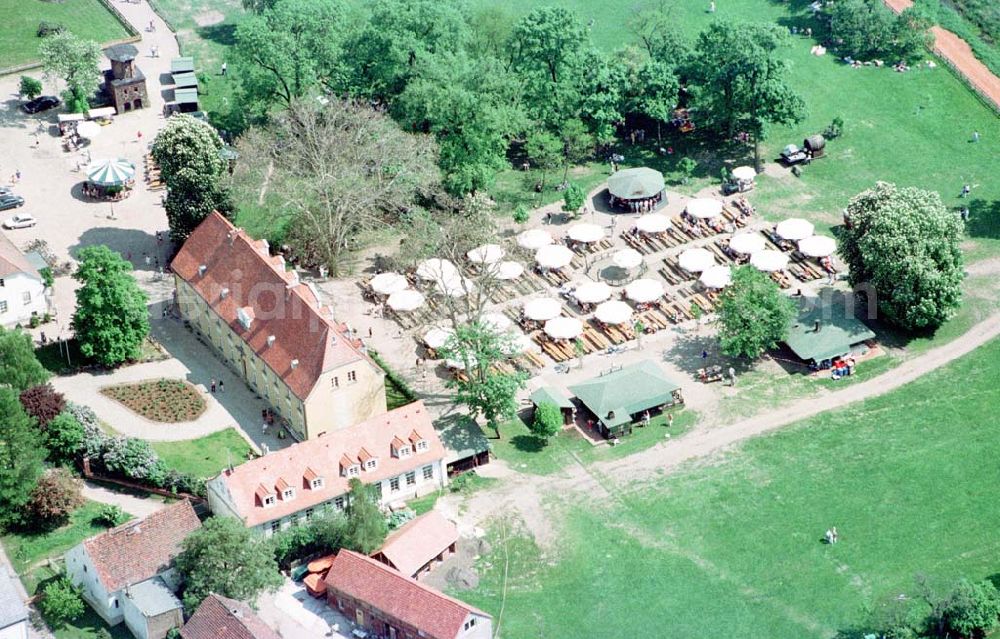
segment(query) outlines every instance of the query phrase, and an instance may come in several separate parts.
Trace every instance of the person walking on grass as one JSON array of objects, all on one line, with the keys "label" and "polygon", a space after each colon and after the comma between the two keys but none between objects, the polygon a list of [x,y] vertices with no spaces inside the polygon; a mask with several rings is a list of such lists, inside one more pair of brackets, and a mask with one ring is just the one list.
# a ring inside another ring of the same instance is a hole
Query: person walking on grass
[{"label": "person walking on grass", "polygon": [[216,391],[216,385],[217,387],[216,381],[213,377],[210,382],[210,392],[214,394]]},{"label": "person walking on grass", "polygon": [[736,382],[736,372],[734,367],[730,366],[728,370],[730,381],[730,386],[735,386]]},{"label": "person walking on grass", "polygon": [[224,381],[220,379],[219,382],[219,391],[223,393],[224,393],[225,389],[224,385]]}]

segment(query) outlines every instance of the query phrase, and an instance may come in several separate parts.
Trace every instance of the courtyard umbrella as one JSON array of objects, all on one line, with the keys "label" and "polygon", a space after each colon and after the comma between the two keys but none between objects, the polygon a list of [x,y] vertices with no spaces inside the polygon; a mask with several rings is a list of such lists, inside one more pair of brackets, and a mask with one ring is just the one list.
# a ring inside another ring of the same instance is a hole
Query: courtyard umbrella
[{"label": "courtyard umbrella", "polygon": [[567,317],[557,317],[546,322],[544,328],[545,333],[554,339],[572,339],[577,337],[582,334],[584,328],[582,323],[579,319]]},{"label": "courtyard umbrella", "polygon": [[491,328],[495,332],[503,332],[510,328],[512,324],[511,320],[503,314],[496,312],[489,312],[483,314],[480,319],[480,323],[484,326]]},{"label": "courtyard umbrella", "polygon": [[602,282],[586,282],[576,288],[573,294],[574,298],[579,302],[589,304],[601,302],[608,299],[611,295],[611,290],[609,286]]},{"label": "courtyard umbrella", "polygon": [[610,194],[620,199],[629,200],[653,197],[665,189],[665,182],[661,172],[645,167],[620,170],[608,178],[608,189]]},{"label": "courtyard umbrella", "polygon": [[709,219],[717,217],[722,214],[723,205],[720,201],[710,198],[697,198],[689,201],[686,207],[687,213],[693,217],[700,219]]},{"label": "courtyard umbrella", "polygon": [[624,302],[616,300],[601,303],[595,310],[594,316],[600,321],[609,324],[622,324],[626,323],[632,318],[633,312],[632,308]]},{"label": "courtyard umbrella", "polygon": [[421,261],[418,265],[416,271],[417,276],[424,280],[439,282],[454,276],[458,275],[458,269],[453,263],[445,259],[435,258],[432,258]]},{"label": "courtyard umbrella", "polygon": [[487,264],[493,264],[498,262],[504,257],[505,253],[504,249],[498,245],[494,244],[486,244],[470,250],[467,254],[468,259],[474,263]]},{"label": "courtyard umbrella", "polygon": [[775,230],[780,237],[787,240],[794,241],[802,240],[813,235],[814,227],[812,223],[800,218],[792,218],[779,222]]},{"label": "courtyard umbrella", "polygon": [[643,260],[642,255],[634,249],[626,248],[616,252],[613,257],[613,263],[619,267],[628,270],[639,266]]},{"label": "courtyard umbrella", "polygon": [[557,269],[565,267],[571,263],[575,253],[564,245],[550,245],[543,246],[537,250],[535,258],[540,267],[550,269]]},{"label": "courtyard umbrella", "polygon": [[731,239],[729,245],[732,250],[738,253],[745,255],[752,254],[765,248],[765,240],[763,236],[758,233],[743,232],[735,235]]},{"label": "courtyard umbrella", "polygon": [[456,274],[452,276],[438,281],[434,284],[438,292],[453,298],[459,298],[464,296],[468,293],[474,292],[476,287],[470,279],[469,279]]},{"label": "courtyard umbrella", "polygon": [[757,174],[754,168],[747,166],[741,166],[734,169],[733,168],[732,175],[735,179],[742,181],[753,181]]},{"label": "courtyard umbrella", "polygon": [[654,301],[664,295],[664,288],[661,282],[651,279],[645,278],[636,280],[625,286],[625,292],[627,298],[638,303],[649,303]]},{"label": "courtyard umbrella", "polygon": [[750,256],[750,264],[761,271],[767,272],[780,271],[788,264],[788,256],[784,253],[774,250],[766,249],[757,252]]},{"label": "courtyard umbrella", "polygon": [[82,121],[77,123],[76,127],[76,131],[78,135],[84,138],[92,140],[99,136],[102,132],[103,128],[96,122],[92,121]]},{"label": "courtyard umbrella", "polygon": [[648,214],[640,216],[635,224],[638,231],[645,233],[660,233],[666,231],[671,225],[670,219],[663,215],[657,214]]},{"label": "courtyard umbrella", "polygon": [[544,321],[552,319],[560,315],[562,308],[561,302],[553,298],[539,298],[528,301],[523,308],[524,315],[527,319],[535,321]]},{"label": "courtyard umbrella", "polygon": [[392,272],[386,272],[375,275],[370,282],[372,289],[377,293],[381,295],[389,295],[409,288],[409,284],[406,278],[402,275]]},{"label": "courtyard umbrella", "polygon": [[703,271],[715,264],[715,259],[713,253],[703,248],[692,248],[686,250],[679,255],[678,262],[681,268],[689,272],[695,273]]},{"label": "courtyard umbrella", "polygon": [[517,238],[517,242],[520,247],[530,250],[535,250],[547,245],[552,245],[554,241],[550,233],[541,229],[529,229],[519,234]]},{"label": "courtyard umbrella", "polygon": [[90,183],[100,186],[121,186],[135,178],[135,164],[127,160],[121,159],[107,160],[96,160],[87,167],[85,172]]},{"label": "courtyard umbrella", "polygon": [[732,281],[731,271],[728,266],[714,266],[704,271],[699,278],[701,283],[707,288],[714,289],[720,289],[730,285]]},{"label": "courtyard umbrella", "polygon": [[424,344],[429,348],[434,349],[438,349],[444,346],[447,342],[454,334],[453,330],[438,327],[434,327],[427,331],[423,337]]},{"label": "courtyard umbrella", "polygon": [[387,301],[387,305],[392,309],[396,311],[405,312],[413,311],[423,305],[425,300],[424,296],[417,291],[408,289],[391,294]]},{"label": "courtyard umbrella", "polygon": [[605,233],[603,228],[595,224],[587,223],[578,223],[569,228],[568,233],[568,237],[575,241],[585,243],[591,243],[599,241],[604,237]]},{"label": "courtyard umbrella", "polygon": [[834,239],[826,236],[814,235],[798,242],[799,250],[805,255],[812,257],[829,257],[836,249],[836,243]]},{"label": "courtyard umbrella", "polygon": [[503,341],[500,346],[501,351],[509,357],[513,357],[522,353],[539,350],[538,346],[533,340],[523,333],[519,333],[511,339]]},{"label": "courtyard umbrella", "polygon": [[510,261],[505,261],[498,264],[491,266],[490,271],[498,280],[513,280],[519,278],[524,272],[524,266],[518,262]]}]

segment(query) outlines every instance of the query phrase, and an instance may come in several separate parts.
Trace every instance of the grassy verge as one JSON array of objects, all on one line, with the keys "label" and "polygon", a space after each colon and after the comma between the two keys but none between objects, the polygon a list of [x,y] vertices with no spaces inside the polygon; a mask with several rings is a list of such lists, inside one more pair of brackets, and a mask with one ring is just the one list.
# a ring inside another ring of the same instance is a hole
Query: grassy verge
[{"label": "grassy verge", "polygon": [[[52,342],[44,346],[36,348],[35,353],[41,365],[54,374],[63,375],[73,374],[85,368],[97,365],[94,361],[85,357],[81,354],[78,342],[73,338],[64,343]],[[155,342],[148,338],[142,343],[140,356],[136,363],[158,361],[169,358],[158,346]]]},{"label": "grassy verge", "polygon": [[250,447],[244,439],[232,427],[197,439],[175,442],[153,442],[152,446],[159,456],[170,468],[203,479],[214,477],[231,463],[237,465],[246,460]]},{"label": "grassy verge", "polygon": [[[104,43],[130,36],[124,26],[97,0],[62,0],[58,3],[41,0],[0,0],[0,48],[0,67],[8,67],[38,60],[38,47],[40,40],[36,32],[41,21],[58,23],[82,38]],[[41,72],[31,72],[37,77]]]},{"label": "grassy verge", "polygon": [[[461,598],[496,614],[506,585],[502,636],[632,637],[654,627],[665,636],[831,637],[857,626],[868,604],[883,597],[916,596],[913,577],[920,572],[946,581],[963,575],[976,581],[997,574],[995,531],[1000,522],[995,487],[1000,480],[1000,423],[988,418],[1000,403],[1000,341],[994,341],[965,358],[887,395],[818,416],[774,435],[749,440],[719,463],[694,463],[663,479],[620,486],[610,501],[579,494],[559,494],[559,542],[552,549],[540,548],[516,528],[505,550],[502,536],[510,527],[493,530],[493,553],[480,564],[481,585],[474,591],[460,593]],[[820,543],[825,529],[837,525],[841,540],[835,547]]]}]

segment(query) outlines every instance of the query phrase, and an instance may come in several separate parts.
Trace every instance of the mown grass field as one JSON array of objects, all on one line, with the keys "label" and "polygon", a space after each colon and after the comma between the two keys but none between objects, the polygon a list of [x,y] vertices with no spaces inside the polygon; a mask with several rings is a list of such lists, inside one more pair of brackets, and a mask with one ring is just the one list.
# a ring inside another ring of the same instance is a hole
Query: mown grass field
[{"label": "mown grass field", "polygon": [[[996,534],[1000,513],[995,493],[1000,477],[1000,425],[991,416],[1000,403],[999,340],[891,394],[816,417],[773,435],[749,441],[733,452],[686,466],[668,478],[627,485],[608,485],[610,496],[562,494],[550,496],[547,510],[559,542],[543,553],[525,536],[516,534],[505,550],[500,526],[495,527],[493,551],[480,566],[483,579],[478,590],[458,593],[462,598],[497,615],[501,605],[505,554],[511,559],[500,637],[756,637],[785,638],[830,637],[861,622],[865,606],[882,597],[915,594],[913,576],[919,572],[943,581],[962,575],[978,580],[1000,573]],[[841,540],[833,547],[820,542],[828,527],[837,526]]]},{"label": "mown grass field", "polygon": [[42,0],[0,0],[0,69],[30,62],[38,59],[38,47],[40,40],[37,36],[37,28],[41,21],[60,23],[80,37],[105,43],[129,36],[124,26],[98,0],[63,0],[59,2],[50,2]]},{"label": "mown grass field", "polygon": [[183,473],[187,473],[197,477],[207,479],[215,476],[230,464],[240,464],[246,460],[250,447],[234,428],[229,428],[197,439],[173,442],[155,442],[151,445],[163,461],[171,468]]}]

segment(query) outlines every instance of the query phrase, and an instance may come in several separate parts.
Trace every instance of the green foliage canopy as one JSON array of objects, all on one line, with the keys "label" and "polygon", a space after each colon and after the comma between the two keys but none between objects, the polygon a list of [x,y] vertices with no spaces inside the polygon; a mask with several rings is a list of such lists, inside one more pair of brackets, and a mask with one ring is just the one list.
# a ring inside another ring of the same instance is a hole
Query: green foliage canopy
[{"label": "green foliage canopy", "polygon": [[718,309],[720,347],[723,352],[734,357],[758,358],[767,350],[775,347],[787,334],[788,328],[795,314],[794,302],[782,294],[778,286],[765,274],[749,266],[742,266],[734,270],[731,285],[723,291]]}]

